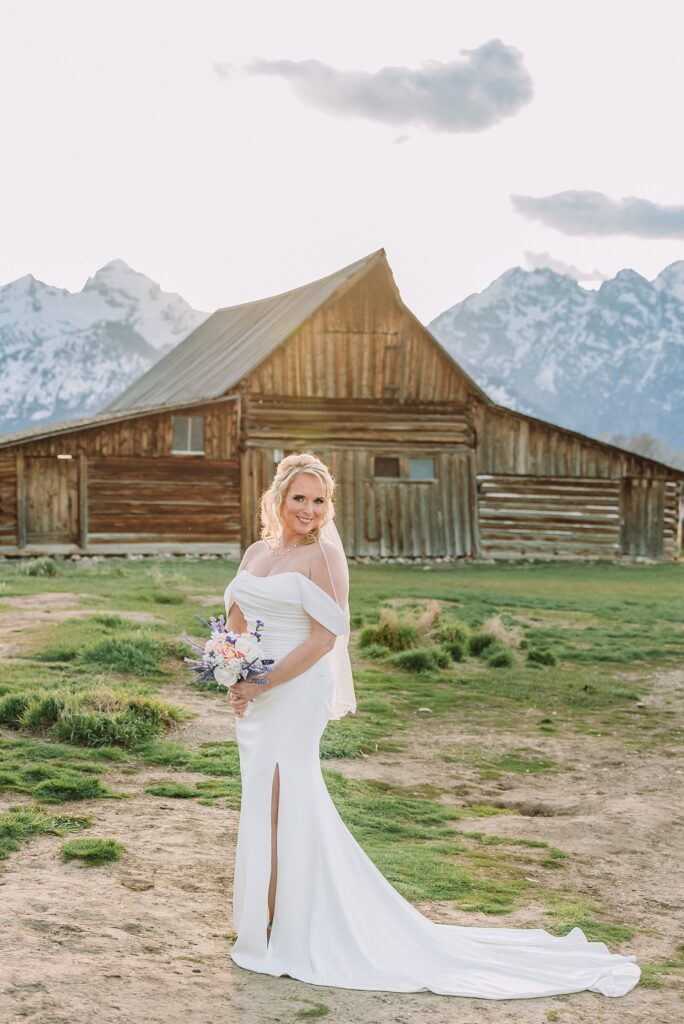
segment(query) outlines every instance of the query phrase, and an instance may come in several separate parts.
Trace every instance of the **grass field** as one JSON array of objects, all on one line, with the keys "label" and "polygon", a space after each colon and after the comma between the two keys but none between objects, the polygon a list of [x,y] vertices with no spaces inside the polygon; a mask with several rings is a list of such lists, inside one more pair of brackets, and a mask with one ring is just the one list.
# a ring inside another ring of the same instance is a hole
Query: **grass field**
[{"label": "grass field", "polygon": [[[576,925],[618,951],[641,939],[657,952],[645,966],[641,987],[668,992],[683,972],[682,947],[633,901],[616,901],[602,885],[588,884],[595,858],[602,858],[600,829],[570,820],[584,800],[593,808],[615,774],[660,780],[675,771],[682,745],[681,690],[660,685],[681,671],[684,652],[684,567],[680,565],[524,564],[430,567],[360,565],[351,568],[352,645],[359,713],[329,724],[321,744],[326,785],[351,830],[390,881],[424,911],[445,920],[533,922],[561,934]],[[219,559],[57,562],[45,568],[46,576],[29,576],[22,564],[3,563],[0,571],[0,856],[9,864],[44,837],[56,873],[74,861],[111,873],[135,854],[113,834],[88,838],[93,813],[110,805],[120,821],[141,797],[192,815],[237,814],[241,798],[236,744],[210,722],[226,709],[219,692],[193,690],[183,660],[182,632],[203,632],[194,617],[220,613],[221,595],[236,566]]]}]

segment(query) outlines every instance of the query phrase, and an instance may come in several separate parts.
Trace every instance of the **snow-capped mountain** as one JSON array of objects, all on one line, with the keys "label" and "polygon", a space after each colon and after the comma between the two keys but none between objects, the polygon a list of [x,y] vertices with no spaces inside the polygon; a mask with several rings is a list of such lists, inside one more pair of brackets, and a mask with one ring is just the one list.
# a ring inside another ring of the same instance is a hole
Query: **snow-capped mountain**
[{"label": "snow-capped mountain", "polygon": [[509,269],[479,294],[474,294],[439,315],[428,327],[462,366],[496,402],[593,436],[617,433],[629,436],[646,433],[661,439],[675,451],[684,449],[684,260],[667,266],[652,282],[626,268],[595,290],[586,290],[573,279],[549,269],[525,270],[519,267]]},{"label": "snow-capped mountain", "polygon": [[0,288],[0,433],[95,413],[205,319],[208,314],[191,308],[180,295],[162,291],[156,282],[129,267],[123,260],[115,259],[101,267],[77,294],[39,282],[30,273]]}]

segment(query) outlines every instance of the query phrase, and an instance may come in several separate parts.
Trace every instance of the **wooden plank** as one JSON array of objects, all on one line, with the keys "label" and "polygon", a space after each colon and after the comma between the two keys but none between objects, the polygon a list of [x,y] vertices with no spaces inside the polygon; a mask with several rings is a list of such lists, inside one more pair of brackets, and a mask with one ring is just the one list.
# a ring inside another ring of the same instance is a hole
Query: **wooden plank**
[{"label": "wooden plank", "polygon": [[0,544],[15,546],[17,541],[17,497],[16,456],[14,452],[4,454],[0,453]]},{"label": "wooden plank", "polygon": [[88,460],[86,454],[82,452],[79,456],[79,508],[78,525],[79,529],[78,542],[80,547],[85,551],[88,545]]},{"label": "wooden plank", "polygon": [[26,547],[27,539],[27,508],[26,485],[26,475],[25,456],[21,449],[17,451],[16,460],[16,489],[17,525],[17,544],[20,550]]}]

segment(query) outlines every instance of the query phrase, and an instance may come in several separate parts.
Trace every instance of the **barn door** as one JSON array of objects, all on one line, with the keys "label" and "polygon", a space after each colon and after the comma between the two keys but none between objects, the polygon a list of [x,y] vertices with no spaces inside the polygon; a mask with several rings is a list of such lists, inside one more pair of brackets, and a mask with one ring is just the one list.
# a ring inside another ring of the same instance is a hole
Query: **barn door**
[{"label": "barn door", "polygon": [[630,556],[643,556],[651,558],[660,558],[663,552],[665,480],[649,478],[636,478],[624,477],[621,484],[621,553]]},{"label": "barn door", "polygon": [[79,462],[74,459],[60,459],[53,457],[28,457],[25,462],[26,480],[26,539],[29,544],[68,543],[78,543],[78,482]]}]

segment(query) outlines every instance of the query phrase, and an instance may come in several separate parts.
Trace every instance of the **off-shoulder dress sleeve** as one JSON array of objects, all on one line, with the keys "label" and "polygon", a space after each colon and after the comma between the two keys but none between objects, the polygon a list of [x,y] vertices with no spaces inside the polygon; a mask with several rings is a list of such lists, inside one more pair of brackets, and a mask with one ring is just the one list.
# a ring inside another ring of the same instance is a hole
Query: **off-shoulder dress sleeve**
[{"label": "off-shoulder dress sleeve", "polygon": [[331,632],[339,636],[349,632],[349,615],[337,604],[338,603],[315,583],[307,577],[298,574],[300,581],[302,604],[307,613]]}]

